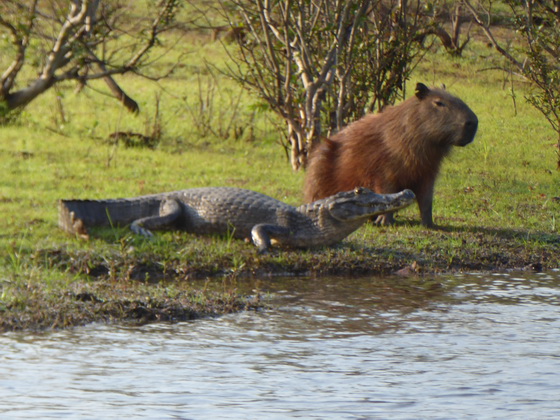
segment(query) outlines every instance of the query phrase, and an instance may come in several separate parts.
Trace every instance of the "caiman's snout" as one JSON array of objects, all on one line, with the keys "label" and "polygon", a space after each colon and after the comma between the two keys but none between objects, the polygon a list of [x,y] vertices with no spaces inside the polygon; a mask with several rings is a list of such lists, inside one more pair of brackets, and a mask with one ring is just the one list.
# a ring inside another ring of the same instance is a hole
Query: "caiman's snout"
[{"label": "caiman's snout", "polygon": [[406,189],[398,193],[388,194],[379,194],[380,199],[380,204],[384,204],[387,212],[401,209],[413,203],[416,197],[413,191]]},{"label": "caiman's snout", "polygon": [[330,207],[331,216],[339,220],[352,220],[368,218],[377,215],[398,210],[403,208],[413,203],[415,199],[415,194],[410,190],[404,190],[398,193],[388,194],[377,194],[367,188],[359,187],[351,191],[340,193],[332,197],[332,201]]},{"label": "caiman's snout", "polygon": [[369,203],[374,204],[377,202],[382,203],[386,203],[395,202],[401,200],[407,202],[411,202],[416,198],[414,193],[411,189],[406,189],[402,191],[397,193],[387,194],[378,194],[367,188],[363,187],[358,187],[353,190],[353,195],[360,199],[365,204]]},{"label": "caiman's snout", "polygon": [[405,205],[408,205],[412,203],[415,199],[416,197],[413,191],[409,189],[406,189],[401,192],[396,194],[400,194],[402,195],[401,198],[403,200],[408,204]]}]

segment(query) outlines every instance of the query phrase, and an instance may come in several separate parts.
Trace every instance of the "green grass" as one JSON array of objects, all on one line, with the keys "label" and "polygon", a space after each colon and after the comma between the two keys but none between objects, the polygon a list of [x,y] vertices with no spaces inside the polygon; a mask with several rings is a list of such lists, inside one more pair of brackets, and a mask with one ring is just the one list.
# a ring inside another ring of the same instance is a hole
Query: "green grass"
[{"label": "green grass", "polygon": [[[296,274],[389,274],[409,265],[425,276],[440,272],[496,270],[530,267],[547,269],[560,266],[560,238],[558,234],[560,211],[560,174],[555,168],[555,135],[542,116],[522,99],[529,89],[522,80],[513,80],[516,103],[512,101],[512,86],[501,72],[487,70],[493,65],[484,46],[473,43],[462,58],[451,58],[441,51],[428,55],[414,73],[408,89],[418,81],[445,86],[460,97],[479,115],[480,127],[474,144],[458,149],[445,162],[435,190],[434,215],[438,230],[423,229],[415,205],[399,213],[395,227],[381,228],[368,224],[334,248],[302,251],[279,251],[261,257],[252,245],[226,238],[197,237],[179,232],[158,233],[153,240],[134,236],[126,229],[94,230],[88,242],[65,234],[57,228],[57,201],[62,198],[109,198],[131,196],[202,186],[233,186],[253,189],[294,204],[302,202],[303,173],[293,173],[280,144],[281,134],[267,115],[246,92],[235,109],[240,88],[218,73],[210,76],[206,61],[223,67],[226,58],[219,45],[193,36],[181,44],[190,53],[183,67],[171,78],[157,85],[129,75],[120,80],[126,91],[139,101],[142,111],[139,116],[128,115],[106,91],[101,82],[77,95],[69,85],[58,88],[65,113],[58,108],[54,89],[31,104],[15,124],[0,128],[0,214],[0,329],[60,327],[94,321],[186,319],[196,313],[211,314],[253,306],[255,301],[244,296],[230,281],[241,275]],[[117,131],[149,133],[153,125],[158,91],[163,135],[156,149],[129,148],[107,141],[110,134]],[[245,130],[240,137],[205,133],[192,121],[202,118],[224,132],[229,120]],[[201,115],[199,89],[215,86],[210,101],[212,111]],[[212,278],[211,286],[201,287],[196,278]]]}]

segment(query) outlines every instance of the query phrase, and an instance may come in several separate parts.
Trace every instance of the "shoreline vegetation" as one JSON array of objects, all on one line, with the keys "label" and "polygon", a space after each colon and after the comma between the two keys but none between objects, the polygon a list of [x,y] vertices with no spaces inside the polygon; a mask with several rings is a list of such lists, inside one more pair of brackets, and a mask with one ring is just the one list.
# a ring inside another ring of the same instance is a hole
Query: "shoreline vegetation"
[{"label": "shoreline vegetation", "polygon": [[[92,230],[89,239],[69,236],[57,228],[57,200],[129,197],[204,186],[231,186],[253,189],[296,206],[302,202],[303,171],[293,172],[280,143],[281,133],[250,96],[229,79],[210,72],[207,62],[220,67],[227,58],[220,44],[194,32],[182,41],[187,58],[173,76],[154,85],[133,76],[122,77],[122,85],[139,96],[142,115],[129,115],[109,95],[98,95],[106,89],[101,83],[76,94],[71,84],[46,93],[29,105],[16,121],[1,128],[0,236],[0,332],[70,327],[95,322],[134,322],[179,321],[243,310],[267,308],[266,282],[284,276],[300,276],[301,281],[318,276],[392,276],[396,282],[433,283],[442,274],[523,270],[544,271],[560,268],[560,172],[556,170],[555,134],[544,118],[523,99],[531,88],[521,79],[496,70],[484,42],[472,41],[460,57],[451,57],[439,48],[428,53],[412,74],[408,87],[420,81],[431,86],[445,84],[450,92],[464,100],[479,117],[479,131],[473,144],[455,151],[444,162],[435,190],[434,212],[435,230],[421,227],[416,204],[398,213],[395,226],[379,227],[369,222],[336,246],[311,250],[276,250],[267,255],[258,255],[253,245],[226,237],[199,237],[179,232],[158,233],[151,239],[135,236],[126,228]],[[121,133],[150,133],[157,126],[161,135],[156,143],[143,148],[141,136],[126,136]]]}]

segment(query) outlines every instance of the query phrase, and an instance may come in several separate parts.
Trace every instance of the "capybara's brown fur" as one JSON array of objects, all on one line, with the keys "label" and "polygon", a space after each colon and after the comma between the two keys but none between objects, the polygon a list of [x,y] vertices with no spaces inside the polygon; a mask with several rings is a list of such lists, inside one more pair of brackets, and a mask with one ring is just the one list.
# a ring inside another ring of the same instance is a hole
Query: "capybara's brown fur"
[{"label": "capybara's brown fur", "polygon": [[[409,188],[416,194],[423,225],[433,227],[432,208],[434,185],[442,160],[450,151],[453,146],[465,146],[473,141],[478,125],[478,118],[463,101],[441,89],[431,89],[418,82],[415,95],[397,106],[389,107],[380,113],[368,115],[353,123],[319,145],[312,151],[305,181],[305,199],[309,202],[360,186],[369,188],[378,193],[393,193]],[[386,214],[377,219],[378,223],[389,224],[393,222],[393,214]]]}]

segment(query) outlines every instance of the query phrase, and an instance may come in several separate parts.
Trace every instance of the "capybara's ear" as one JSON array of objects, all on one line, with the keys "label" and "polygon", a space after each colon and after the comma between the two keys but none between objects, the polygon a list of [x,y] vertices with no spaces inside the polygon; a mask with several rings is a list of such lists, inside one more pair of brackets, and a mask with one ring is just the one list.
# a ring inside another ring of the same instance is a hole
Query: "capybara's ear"
[{"label": "capybara's ear", "polygon": [[423,99],[429,94],[430,90],[427,86],[422,83],[417,83],[416,87],[415,92],[416,97],[421,100]]}]

